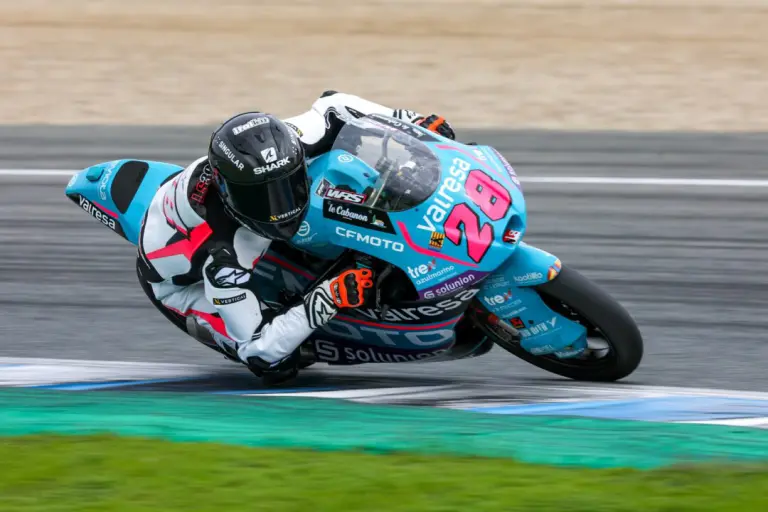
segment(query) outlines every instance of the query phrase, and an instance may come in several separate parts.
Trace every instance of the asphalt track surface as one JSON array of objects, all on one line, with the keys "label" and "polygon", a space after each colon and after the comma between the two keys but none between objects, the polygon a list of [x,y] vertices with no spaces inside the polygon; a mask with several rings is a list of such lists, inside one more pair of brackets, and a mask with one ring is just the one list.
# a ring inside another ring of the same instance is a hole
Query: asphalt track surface
[{"label": "asphalt track surface", "polygon": [[[525,184],[526,176],[602,176],[751,179],[768,179],[768,135],[635,134],[523,132],[472,132],[460,137],[493,145],[505,154],[522,178],[529,211],[528,242],[559,255],[563,261],[596,281],[622,302],[638,322],[646,342],[646,356],[640,368],[624,382],[636,384],[768,391],[768,188],[623,185]],[[211,364],[212,372],[242,372],[215,353],[183,336],[149,305],[134,278],[134,248],[90,218],[64,197],[65,176],[5,176],[0,176],[0,316],[2,335],[0,356]],[[210,128],[0,127],[0,169],[76,169],[101,161],[127,157],[162,160],[183,164],[199,156],[206,143]],[[503,385],[571,384],[533,367],[497,349],[475,360],[417,365],[372,365],[342,369],[317,366],[306,373],[329,382],[347,376],[364,380],[422,376],[433,382],[487,381]]]}]

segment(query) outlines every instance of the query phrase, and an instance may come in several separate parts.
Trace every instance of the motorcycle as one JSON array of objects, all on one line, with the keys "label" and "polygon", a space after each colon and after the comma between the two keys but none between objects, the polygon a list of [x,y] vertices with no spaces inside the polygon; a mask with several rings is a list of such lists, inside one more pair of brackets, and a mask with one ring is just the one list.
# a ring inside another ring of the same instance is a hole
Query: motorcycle
[{"label": "motorcycle", "polygon": [[[524,195],[514,168],[490,145],[464,144],[387,116],[373,115],[348,120],[329,152],[309,161],[310,197],[308,210],[297,234],[288,243],[274,242],[252,273],[265,304],[276,310],[287,307],[317,283],[349,264],[374,270],[374,297],[369,307],[341,311],[327,325],[316,330],[300,347],[302,368],[318,363],[334,365],[447,361],[486,355],[495,345],[548,372],[576,380],[615,381],[632,374],[643,357],[643,339],[630,313],[600,287],[553,255],[524,242],[527,216]],[[184,169],[176,165],[157,161],[120,159],[95,165],[74,174],[64,193],[87,213],[135,246],[146,210],[159,187]]]}]

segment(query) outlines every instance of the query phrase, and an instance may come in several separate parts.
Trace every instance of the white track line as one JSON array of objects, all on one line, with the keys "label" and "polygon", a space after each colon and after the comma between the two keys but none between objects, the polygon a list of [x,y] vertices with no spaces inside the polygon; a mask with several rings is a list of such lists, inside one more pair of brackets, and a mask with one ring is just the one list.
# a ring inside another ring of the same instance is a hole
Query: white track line
[{"label": "white track line", "polygon": [[69,177],[73,174],[80,171],[79,170],[43,169],[0,169],[0,176],[64,176]]},{"label": "white track line", "polygon": [[[0,365],[12,365],[34,371],[41,370],[45,377],[53,381],[67,382],[72,379],[62,378],[70,374],[78,378],[85,372],[100,369],[118,374],[144,373],[159,374],[165,372],[174,375],[185,374],[198,375],[208,375],[223,368],[199,364],[162,363],[43,358],[0,357]],[[508,389],[513,396],[515,388],[526,388],[533,387],[542,392],[549,390],[561,393],[570,391],[575,395],[587,393],[595,395],[604,393],[607,401],[622,395],[625,399],[633,398],[683,396],[737,398],[749,400],[768,400],[768,392],[732,390],[707,388],[656,386],[621,384],[599,384],[588,383],[573,385],[566,381],[561,385],[520,384],[503,387]],[[428,390],[454,387],[461,390],[462,383],[454,385],[442,386],[425,386]],[[490,382],[490,387],[495,389],[499,387]],[[587,400],[595,401],[597,397],[593,396]],[[232,363],[232,367],[238,367],[237,363]],[[413,390],[425,389],[420,387]]]},{"label": "white track line", "polygon": [[747,418],[725,419],[717,420],[719,419],[688,421],[677,421],[673,423],[696,424],[710,424],[726,426],[751,427],[768,427],[768,417],[759,417],[755,418]]},{"label": "white track line", "polygon": [[520,178],[523,183],[574,184],[613,185],[639,185],[662,186],[688,186],[711,187],[768,187],[768,180],[754,179],[713,179],[691,178],[648,178],[630,177],[626,178],[616,177],[581,177],[560,176],[556,177],[534,177]]},{"label": "white track line", "polygon": [[[714,187],[721,187],[768,188],[768,179],[716,179],[694,178],[658,178],[598,176],[594,177],[568,176],[531,176],[520,178],[523,183],[554,184],[564,184],[613,185],[679,186]],[[48,169],[0,169],[0,176],[58,176],[69,177],[80,170]]]}]

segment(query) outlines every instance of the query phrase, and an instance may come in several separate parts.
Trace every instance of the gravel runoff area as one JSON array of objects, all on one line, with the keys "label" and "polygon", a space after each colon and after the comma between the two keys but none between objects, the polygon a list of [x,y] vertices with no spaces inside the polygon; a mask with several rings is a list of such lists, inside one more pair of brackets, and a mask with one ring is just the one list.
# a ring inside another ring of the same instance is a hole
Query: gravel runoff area
[{"label": "gravel runoff area", "polygon": [[460,126],[574,129],[759,131],[768,129],[768,0],[532,0],[510,1],[464,0],[133,0],[11,0],[0,2],[0,124],[206,124],[245,109],[262,109],[286,116],[303,110],[325,89],[345,90],[394,106],[441,113]]}]

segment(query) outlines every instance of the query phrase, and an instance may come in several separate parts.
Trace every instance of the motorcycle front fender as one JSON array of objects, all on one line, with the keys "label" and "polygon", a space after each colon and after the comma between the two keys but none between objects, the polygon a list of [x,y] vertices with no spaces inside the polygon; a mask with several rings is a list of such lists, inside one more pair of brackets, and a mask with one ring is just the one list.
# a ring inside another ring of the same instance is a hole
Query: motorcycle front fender
[{"label": "motorcycle front fender", "polygon": [[521,242],[507,261],[484,281],[477,298],[484,308],[497,317],[504,320],[519,332],[522,348],[535,355],[555,354],[559,357],[572,357],[582,352],[586,346],[586,328],[553,310],[542,299],[535,286],[556,279],[562,267],[560,260],[555,256],[545,251]]},{"label": "motorcycle front fender", "polygon": [[543,250],[520,241],[514,252],[494,275],[498,275],[501,270],[507,279],[518,287],[529,287],[539,285],[552,280],[558,275],[562,267],[560,259],[553,255]]}]

